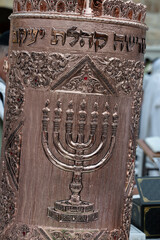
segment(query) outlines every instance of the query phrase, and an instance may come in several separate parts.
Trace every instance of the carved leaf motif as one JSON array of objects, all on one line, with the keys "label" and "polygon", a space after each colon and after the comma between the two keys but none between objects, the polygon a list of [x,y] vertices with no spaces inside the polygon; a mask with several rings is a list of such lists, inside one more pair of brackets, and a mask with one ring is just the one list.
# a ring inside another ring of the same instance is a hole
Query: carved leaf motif
[{"label": "carved leaf motif", "polygon": [[46,240],[46,238],[43,238],[40,233],[39,234],[38,228],[29,226],[25,224],[20,224],[18,225],[18,224],[13,226],[8,234],[4,234],[6,235],[1,239],[4,240]]},{"label": "carved leaf motif", "polygon": [[6,168],[5,170],[3,165],[3,171],[1,184],[1,188],[0,205],[0,234],[3,232],[8,225],[9,224],[10,224],[13,219],[15,212],[15,195],[13,190],[9,182],[9,179],[6,172]]},{"label": "carved leaf motif", "polygon": [[6,121],[5,133],[4,136],[7,137],[12,127],[14,121],[16,121],[23,110],[24,100],[24,87],[18,75],[16,70],[12,68],[9,74],[9,83],[7,95],[7,104]]},{"label": "carved leaf motif", "polygon": [[93,239],[100,240],[121,240],[125,239],[123,231],[120,229],[116,229],[111,232],[110,232],[107,230],[101,230],[103,231],[95,230],[89,231],[77,230],[59,229],[49,228],[51,229],[44,228],[40,228],[41,232],[43,235],[48,237],[49,240],[49,237],[54,240],[93,240]]},{"label": "carved leaf motif", "polygon": [[74,68],[69,71],[65,76],[64,74],[55,85],[53,85],[52,89],[57,89],[60,85],[59,89],[62,89],[70,91],[77,91],[89,93],[95,93],[106,94],[110,95],[111,94],[115,94],[115,90],[113,86],[109,81],[110,79],[106,77],[103,73],[103,68],[101,72],[101,70],[92,60],[89,56],[86,56],[80,60],[74,67]]},{"label": "carved leaf motif", "polygon": [[107,92],[107,91],[104,87],[99,80],[94,77],[92,72],[88,65],[85,65],[85,66],[79,74],[79,76],[76,76],[71,79],[66,85],[62,87],[62,89],[72,91],[78,91],[88,93],[101,93],[106,94]]},{"label": "carved leaf motif", "polygon": [[116,86],[117,92],[120,93],[130,94],[136,92],[133,90],[140,89],[141,89],[142,82],[143,76],[143,72],[144,66],[142,62],[137,62],[130,60],[127,61],[118,59],[119,58],[109,58],[111,59],[106,58],[102,59],[103,58],[98,58],[97,60],[99,63],[100,68],[104,71],[106,75],[109,75],[114,82]]},{"label": "carved leaf motif", "polygon": [[55,53],[42,53],[34,52],[30,53],[24,51],[20,52],[12,52],[14,70],[16,71],[15,73],[23,79],[25,85],[33,87],[45,87],[50,86],[55,79],[57,75],[58,75],[66,70],[69,62],[74,60],[78,57],[76,56],[71,56],[67,54],[66,55]]},{"label": "carved leaf motif", "polygon": [[23,122],[21,122],[17,128],[11,135],[7,141],[5,149],[5,156],[8,167],[8,169],[16,188],[18,189],[19,178],[20,160],[21,154],[22,136],[22,130]]}]

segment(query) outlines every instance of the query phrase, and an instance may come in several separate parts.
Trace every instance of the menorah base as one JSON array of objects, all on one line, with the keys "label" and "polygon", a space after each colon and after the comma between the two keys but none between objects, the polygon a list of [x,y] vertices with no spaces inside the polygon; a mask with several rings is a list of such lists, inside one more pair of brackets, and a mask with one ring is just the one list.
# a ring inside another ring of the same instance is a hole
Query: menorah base
[{"label": "menorah base", "polygon": [[77,205],[72,205],[68,200],[64,201],[55,202],[54,207],[49,207],[48,210],[48,216],[59,222],[89,222],[94,221],[98,219],[98,211],[94,211],[94,204],[86,202],[81,202],[81,204]]}]

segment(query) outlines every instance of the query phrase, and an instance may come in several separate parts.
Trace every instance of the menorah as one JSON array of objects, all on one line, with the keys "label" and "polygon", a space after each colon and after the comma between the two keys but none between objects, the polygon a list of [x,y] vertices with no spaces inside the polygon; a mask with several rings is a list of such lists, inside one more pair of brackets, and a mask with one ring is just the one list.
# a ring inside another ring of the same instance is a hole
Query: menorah
[{"label": "menorah", "polygon": [[109,146],[104,155],[99,161],[94,164],[90,164],[90,162],[94,157],[98,157],[99,155],[106,146],[108,131],[109,121],[111,113],[109,111],[109,105],[107,101],[105,105],[105,110],[102,114],[101,135],[100,142],[97,148],[95,149],[98,121],[99,117],[98,106],[97,102],[94,103],[93,112],[91,112],[90,131],[89,137],[88,141],[85,141],[85,129],[87,122],[86,101],[84,100],[81,102],[80,107],[78,114],[78,133],[75,142],[73,136],[73,132],[74,116],[75,114],[72,100],[69,102],[68,109],[66,110],[65,133],[65,141],[67,146],[66,150],[61,142],[60,137],[60,131],[62,116],[62,102],[58,99],[56,108],[54,109],[53,132],[53,143],[58,154],[66,159],[73,161],[73,165],[65,163],[59,160],[55,156],[51,151],[49,147],[48,138],[48,125],[50,120],[49,117],[50,110],[49,105],[50,103],[48,99],[45,106],[43,110],[43,117],[42,124],[43,128],[42,135],[42,144],[46,155],[50,162],[55,166],[65,171],[73,172],[72,181],[70,185],[71,195],[69,200],[64,200],[55,202],[53,207],[48,207],[48,216],[60,222],[90,222],[98,219],[98,211],[94,211],[94,204],[81,200],[80,194],[83,188],[82,181],[82,177],[83,173],[90,173],[95,171],[101,168],[108,163],[111,158],[115,144],[118,121],[117,104],[114,106],[114,110],[112,116],[112,120],[111,137]]}]

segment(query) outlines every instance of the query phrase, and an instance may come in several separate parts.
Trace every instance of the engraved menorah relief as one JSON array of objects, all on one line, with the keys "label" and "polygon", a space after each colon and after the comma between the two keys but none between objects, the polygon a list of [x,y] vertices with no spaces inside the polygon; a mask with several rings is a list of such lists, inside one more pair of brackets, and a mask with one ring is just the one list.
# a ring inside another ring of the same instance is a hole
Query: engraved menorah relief
[{"label": "engraved menorah relief", "polygon": [[[73,173],[72,180],[69,187],[71,191],[70,199],[55,202],[53,207],[48,207],[48,216],[59,222],[90,222],[98,219],[98,211],[94,211],[94,204],[92,203],[81,200],[81,192],[83,187],[82,180],[83,173],[90,173],[100,169],[108,163],[111,158],[114,148],[116,140],[116,135],[118,123],[118,118],[117,103],[114,108],[112,115],[111,113],[108,102],[106,102],[104,112],[102,113],[101,134],[100,142],[97,148],[95,150],[96,137],[99,133],[97,130],[100,115],[98,111],[98,103],[95,102],[91,113],[90,128],[90,132],[87,142],[85,133],[87,122],[87,105],[85,100],[82,101],[79,108],[78,117],[78,130],[76,140],[73,139],[73,127],[75,116],[74,106],[72,101],[69,102],[66,112],[65,129],[65,142],[68,148],[65,148],[60,139],[60,132],[62,116],[62,102],[58,99],[56,108],[54,109],[53,132],[53,143],[57,153],[65,159],[67,159],[73,162],[73,164],[66,163],[59,160],[51,151],[48,142],[48,134],[49,136],[48,128],[50,111],[49,107],[50,103],[48,99],[43,110],[42,131],[42,144],[45,153],[50,162],[55,166],[65,171],[71,172]],[[110,143],[107,150],[106,144],[108,137],[108,128],[110,124],[110,118],[112,118]],[[106,148],[104,156],[98,159],[98,155]],[[90,162],[95,156],[98,160],[96,163],[92,164]]]}]

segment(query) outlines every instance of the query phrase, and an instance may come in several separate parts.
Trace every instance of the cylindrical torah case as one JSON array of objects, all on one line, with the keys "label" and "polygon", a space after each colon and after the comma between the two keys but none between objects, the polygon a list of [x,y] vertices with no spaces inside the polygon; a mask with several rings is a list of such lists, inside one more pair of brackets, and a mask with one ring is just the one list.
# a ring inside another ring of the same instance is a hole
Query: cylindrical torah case
[{"label": "cylindrical torah case", "polygon": [[0,225],[1,239],[6,240],[118,240],[125,240],[129,238],[130,222],[132,202],[132,193],[134,181],[134,167],[135,149],[142,94],[143,64],[143,57],[145,50],[145,33],[147,28],[144,22],[146,9],[143,5],[119,0],[85,0],[15,0],[13,13],[10,18],[11,20],[8,81],[7,86],[2,154],[0,213]]}]

